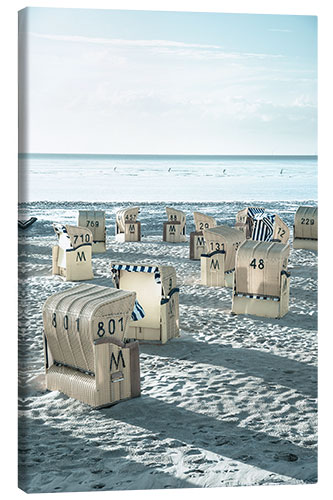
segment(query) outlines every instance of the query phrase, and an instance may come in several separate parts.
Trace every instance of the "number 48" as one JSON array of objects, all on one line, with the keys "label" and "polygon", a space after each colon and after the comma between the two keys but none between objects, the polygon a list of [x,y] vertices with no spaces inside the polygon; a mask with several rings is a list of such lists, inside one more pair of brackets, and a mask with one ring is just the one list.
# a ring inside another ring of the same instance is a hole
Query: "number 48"
[{"label": "number 48", "polygon": [[264,267],[264,261],[263,259],[259,259],[258,264],[257,266],[257,261],[255,257],[251,262],[250,265],[252,267],[255,269],[257,268],[262,270]]}]

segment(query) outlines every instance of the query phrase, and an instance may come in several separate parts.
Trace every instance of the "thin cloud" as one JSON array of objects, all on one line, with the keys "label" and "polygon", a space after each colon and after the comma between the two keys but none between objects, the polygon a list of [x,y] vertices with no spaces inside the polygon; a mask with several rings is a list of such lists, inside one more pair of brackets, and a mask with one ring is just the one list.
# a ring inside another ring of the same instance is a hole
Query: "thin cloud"
[{"label": "thin cloud", "polygon": [[94,44],[114,47],[119,48],[129,47],[134,48],[147,48],[151,50],[155,53],[183,57],[191,57],[197,59],[230,59],[253,58],[263,59],[266,58],[282,58],[283,56],[279,54],[251,53],[235,52],[228,52],[224,50],[222,46],[217,45],[205,44],[188,43],[169,40],[138,40],[116,39],[97,37],[89,37],[74,35],[55,35],[34,33],[32,32],[29,34],[34,37],[39,38],[62,42]]},{"label": "thin cloud", "polygon": [[170,46],[177,47],[221,49],[223,48],[217,45],[201,44],[189,43],[166,40],[140,40],[118,39],[95,37],[89,37],[74,35],[60,35],[42,34],[30,32],[30,35],[40,38],[54,40],[58,41],[73,42],[97,44],[104,44],[118,46],[126,46],[149,47],[166,47]]}]

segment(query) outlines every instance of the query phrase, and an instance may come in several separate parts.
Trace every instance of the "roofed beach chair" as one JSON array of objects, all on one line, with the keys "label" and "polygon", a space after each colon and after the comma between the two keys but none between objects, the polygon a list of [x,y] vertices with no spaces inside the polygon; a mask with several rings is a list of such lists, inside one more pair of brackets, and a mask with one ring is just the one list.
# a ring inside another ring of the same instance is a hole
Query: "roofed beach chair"
[{"label": "roofed beach chair", "polygon": [[287,270],[290,250],[289,245],[277,242],[260,242],[251,240],[247,240],[242,243],[237,252],[236,257],[235,275],[232,302],[232,312],[236,314],[251,314],[259,316],[274,318],[279,318],[287,314],[289,307],[289,299],[290,275]]},{"label": "roofed beach chair", "polygon": [[116,214],[116,235],[115,237],[117,241],[125,242],[129,241],[134,242],[141,241],[141,223],[137,219],[140,209],[139,207],[131,207],[119,210]]},{"label": "roofed beach chair", "polygon": [[234,228],[220,225],[214,228],[204,229],[203,232],[205,243],[205,253],[201,254],[201,283],[208,286],[231,287],[233,286],[236,252],[238,248],[245,239],[244,233]]},{"label": "roofed beach chair", "polygon": [[217,225],[216,221],[213,217],[197,212],[193,212],[195,227],[195,231],[190,233],[190,260],[200,260],[201,254],[205,252],[205,242],[203,234],[203,230],[216,227]]},{"label": "roofed beach chair", "polygon": [[102,253],[106,251],[106,233],[105,216],[105,212],[100,210],[79,210],[78,221],[78,226],[85,227],[91,230],[93,236],[92,253]]},{"label": "roofed beach chair", "polygon": [[163,241],[173,243],[186,242],[186,216],[184,212],[170,207],[166,207],[166,211],[168,219],[168,221],[163,223]]},{"label": "roofed beach chair", "polygon": [[246,207],[238,212],[236,215],[236,221],[235,228],[243,232],[244,232],[245,236],[247,239],[251,238],[254,217],[259,214],[263,214],[266,210],[264,208],[254,207]]},{"label": "roofed beach chair", "polygon": [[236,223],[235,228],[242,231],[246,236],[246,238],[258,241],[279,241],[283,243],[287,243],[290,235],[290,231],[288,227],[277,214],[271,215],[265,211],[265,209],[257,207],[247,207],[236,214]]},{"label": "roofed beach chair", "polygon": [[92,233],[89,229],[82,227],[58,224],[54,222],[53,227],[58,239],[58,245],[52,247],[52,274],[62,276],[67,281],[76,281],[93,279],[92,262],[92,242],[93,240]]},{"label": "roofed beach chair", "polygon": [[296,212],[293,229],[293,249],[308,249],[318,251],[318,207],[304,206],[299,206]]},{"label": "roofed beach chair", "polygon": [[147,341],[155,341],[163,343],[174,337],[179,337],[179,289],[177,286],[177,281],[175,269],[171,266],[151,265],[143,265],[120,263],[111,263],[112,278],[115,285],[119,289],[136,291],[137,296],[137,300],[142,307],[145,315],[143,319],[137,318],[136,322],[132,321],[129,326],[128,334],[129,338]]},{"label": "roofed beach chair", "polygon": [[135,293],[91,284],[81,284],[55,294],[48,298],[43,306],[44,340],[44,356],[47,389],[61,392],[93,407],[109,406],[119,401],[135,397],[140,395],[139,342],[126,342],[126,335],[135,300]]}]

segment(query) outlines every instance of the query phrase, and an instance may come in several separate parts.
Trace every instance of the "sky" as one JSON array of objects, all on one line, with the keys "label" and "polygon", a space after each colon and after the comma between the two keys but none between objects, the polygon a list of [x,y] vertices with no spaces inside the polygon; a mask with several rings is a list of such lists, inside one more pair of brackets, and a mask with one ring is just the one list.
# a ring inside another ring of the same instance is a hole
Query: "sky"
[{"label": "sky", "polygon": [[317,20],[316,16],[206,13],[34,8],[19,11],[19,152],[122,154],[255,154],[317,155]]}]

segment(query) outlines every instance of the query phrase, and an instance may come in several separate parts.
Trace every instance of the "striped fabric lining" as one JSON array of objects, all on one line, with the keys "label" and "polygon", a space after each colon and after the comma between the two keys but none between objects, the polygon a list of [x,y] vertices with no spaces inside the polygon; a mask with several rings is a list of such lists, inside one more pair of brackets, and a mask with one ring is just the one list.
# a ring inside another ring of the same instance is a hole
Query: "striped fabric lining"
[{"label": "striped fabric lining", "polygon": [[134,265],[116,264],[112,264],[111,266],[111,270],[114,271],[119,271],[124,270],[130,272],[141,272],[154,273],[154,276],[156,283],[161,284],[161,280],[160,273],[158,267],[152,266],[142,266]]},{"label": "striped fabric lining", "polygon": [[253,218],[255,218],[256,215],[264,214],[265,210],[262,208],[248,207],[248,215]]},{"label": "striped fabric lining", "polygon": [[[154,266],[142,266],[134,265],[116,264],[112,264],[111,267],[112,274],[112,278],[114,283],[117,288],[119,287],[119,278],[118,271],[124,270],[130,272],[141,272],[154,273],[154,278],[156,283],[161,284],[161,280],[160,273],[158,267]],[[131,316],[133,321],[138,321],[145,317],[145,313],[143,308],[137,300],[135,300],[134,308]]]},{"label": "striped fabric lining", "polygon": [[278,297],[273,297],[258,295],[246,294],[234,292],[234,295],[240,297],[252,298],[261,300],[265,300],[270,301],[268,300],[277,301],[275,302],[280,301],[280,298]]},{"label": "striped fabric lining", "polygon": [[275,215],[268,215],[264,213],[263,214],[259,214],[254,217],[254,224],[252,232],[252,240],[261,241],[271,241],[273,234],[273,228],[275,217]]},{"label": "striped fabric lining", "polygon": [[135,301],[134,308],[132,312],[131,317],[133,321],[137,321],[140,320],[145,317],[145,313],[143,308],[136,299]]}]

